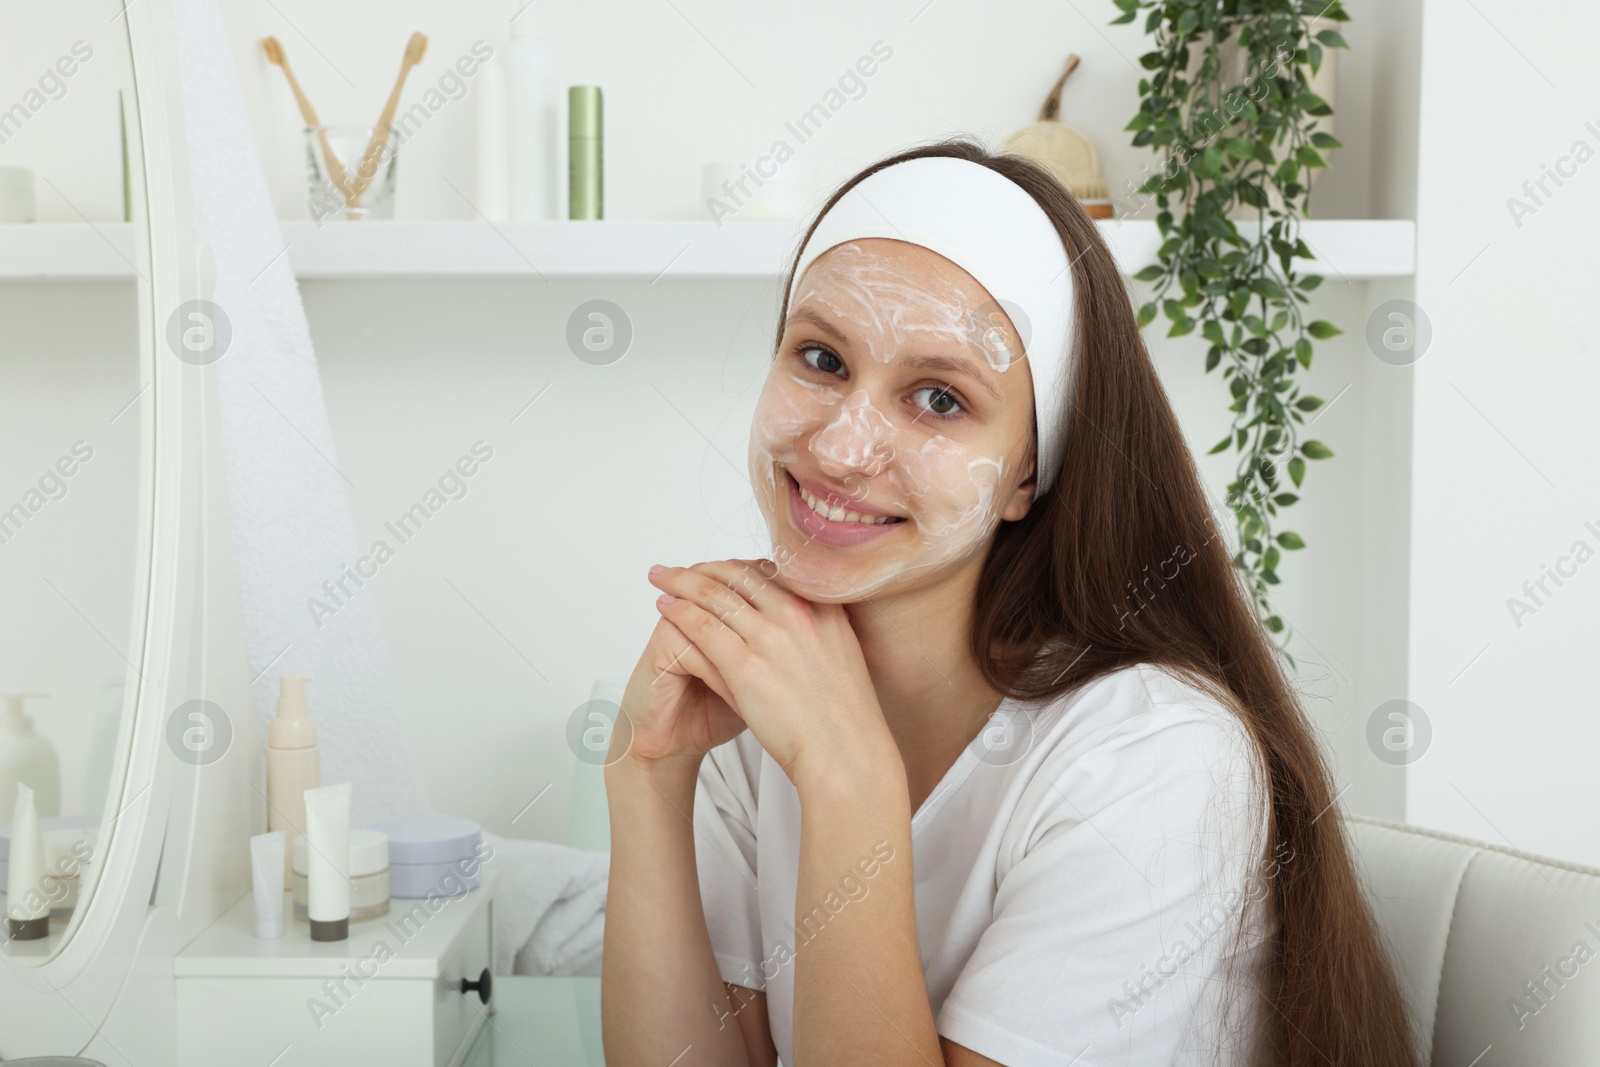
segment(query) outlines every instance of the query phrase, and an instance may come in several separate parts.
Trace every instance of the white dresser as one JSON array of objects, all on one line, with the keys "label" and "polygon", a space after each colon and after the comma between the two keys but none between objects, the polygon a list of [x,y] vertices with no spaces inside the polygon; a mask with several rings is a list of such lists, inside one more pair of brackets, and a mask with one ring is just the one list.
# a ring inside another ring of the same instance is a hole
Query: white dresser
[{"label": "white dresser", "polygon": [[479,888],[454,898],[392,899],[387,916],[350,925],[347,941],[312,942],[307,924],[293,918],[289,893],[284,893],[285,933],[280,939],[255,938],[252,898],[248,894],[175,957],[178,1067],[210,1067],[225,1063],[272,1063],[288,1050],[282,1062],[304,1065],[382,1063],[391,1067],[459,1067],[492,1010],[493,900],[500,872],[484,868]]}]

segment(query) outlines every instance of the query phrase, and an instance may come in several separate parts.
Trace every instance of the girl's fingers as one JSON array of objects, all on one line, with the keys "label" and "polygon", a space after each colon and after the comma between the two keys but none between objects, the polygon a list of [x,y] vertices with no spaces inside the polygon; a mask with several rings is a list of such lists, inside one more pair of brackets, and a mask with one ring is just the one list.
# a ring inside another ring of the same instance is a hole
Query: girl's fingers
[{"label": "girl's fingers", "polygon": [[[663,617],[673,623],[688,642],[725,678],[731,673],[736,673],[748,649],[744,639],[715,615],[688,599],[676,598],[667,594],[656,600],[656,607]],[[757,613],[747,604],[745,614],[752,617]]]},{"label": "girl's fingers", "polygon": [[[745,641],[751,640],[765,623],[756,607],[736,590],[724,582],[696,568],[666,567],[648,577],[651,583],[680,602],[692,605],[719,624],[715,629],[720,632],[729,633]],[[703,650],[715,659],[718,651],[707,639],[711,628],[701,629],[703,621],[696,619],[690,624],[698,629],[692,630],[684,624],[684,619],[693,617],[669,615],[690,638],[697,641]]]},{"label": "girl's fingers", "polygon": [[670,658],[666,663],[658,665],[657,674],[652,684],[659,681],[662,673],[687,674],[699,679],[730,706],[738,710],[731,690],[720,672],[703,653],[670,619],[663,617],[660,624],[666,629],[667,640],[663,641],[663,648],[670,651]]},{"label": "girl's fingers", "polygon": [[699,563],[688,569],[707,575],[728,586],[760,611],[769,614],[781,609],[805,603],[780,581],[776,567],[771,560],[729,559]]}]

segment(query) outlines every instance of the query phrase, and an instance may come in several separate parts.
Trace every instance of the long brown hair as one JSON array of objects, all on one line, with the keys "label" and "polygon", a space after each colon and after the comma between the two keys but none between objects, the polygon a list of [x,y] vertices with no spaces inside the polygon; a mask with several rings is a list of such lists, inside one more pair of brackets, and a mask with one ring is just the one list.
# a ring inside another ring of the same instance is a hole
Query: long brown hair
[{"label": "long brown hair", "polygon": [[[1012,180],[1036,200],[1055,226],[1071,263],[1076,316],[1067,445],[1053,484],[1020,521],[1002,523],[979,576],[971,649],[989,685],[1018,700],[1051,700],[1116,670],[1143,663],[1167,668],[1214,694],[1240,716],[1257,748],[1271,802],[1265,852],[1286,861],[1269,865],[1267,903],[1274,918],[1266,949],[1259,1047],[1270,1067],[1418,1067],[1399,986],[1355,872],[1328,765],[1221,537],[1193,459],[1138,329],[1126,283],[1092,219],[1047,170],[1022,157],[994,153],[961,136],[912,148],[877,161],[843,183],[826,202],[796,248],[783,292],[788,293],[800,250],[832,204],[868,175],[901,161],[928,156],[956,157],[985,166]],[[1149,590],[1148,567],[1185,553],[1178,575]]]}]

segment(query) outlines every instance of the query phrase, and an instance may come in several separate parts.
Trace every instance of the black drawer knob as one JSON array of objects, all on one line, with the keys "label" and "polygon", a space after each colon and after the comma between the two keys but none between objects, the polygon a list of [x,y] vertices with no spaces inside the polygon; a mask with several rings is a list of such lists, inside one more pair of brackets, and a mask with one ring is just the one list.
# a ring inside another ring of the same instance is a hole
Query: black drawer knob
[{"label": "black drawer knob", "polygon": [[473,981],[463,977],[460,981],[460,991],[464,995],[477,990],[481,1003],[488,1004],[492,994],[492,976],[489,968],[483,968],[477,981]]}]

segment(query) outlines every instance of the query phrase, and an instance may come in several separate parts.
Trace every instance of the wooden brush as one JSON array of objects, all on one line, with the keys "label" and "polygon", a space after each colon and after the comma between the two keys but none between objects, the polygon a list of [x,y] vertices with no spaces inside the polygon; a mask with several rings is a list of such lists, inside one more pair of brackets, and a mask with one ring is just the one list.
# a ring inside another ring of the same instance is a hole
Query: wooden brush
[{"label": "wooden brush", "polygon": [[351,187],[344,168],[331,149],[325,129],[320,122],[314,109],[302,89],[289,66],[281,44],[275,36],[269,36],[262,39],[262,46],[268,61],[277,66],[282,70],[290,86],[305,124],[317,131],[329,176],[338,191],[350,203]]},{"label": "wooden brush", "polygon": [[374,129],[360,163],[349,201],[353,205],[370,185],[376,174],[383,149],[387,143],[403,86],[411,69],[420,63],[426,50],[427,36],[415,31],[408,40],[399,74],[383,111]]}]

